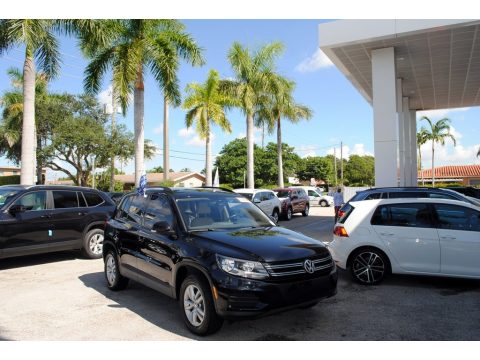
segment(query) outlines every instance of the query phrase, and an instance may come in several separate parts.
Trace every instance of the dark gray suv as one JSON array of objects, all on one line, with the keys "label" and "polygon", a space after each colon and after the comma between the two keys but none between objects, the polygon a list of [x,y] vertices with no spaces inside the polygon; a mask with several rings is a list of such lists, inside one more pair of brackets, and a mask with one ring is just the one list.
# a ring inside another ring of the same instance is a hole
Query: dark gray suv
[{"label": "dark gray suv", "polygon": [[88,258],[100,258],[102,254],[105,221],[112,215],[115,208],[113,201],[102,192],[89,188],[70,186],[32,186],[12,185],[10,186],[0,186],[0,258],[10,257],[76,249],[81,250]]}]

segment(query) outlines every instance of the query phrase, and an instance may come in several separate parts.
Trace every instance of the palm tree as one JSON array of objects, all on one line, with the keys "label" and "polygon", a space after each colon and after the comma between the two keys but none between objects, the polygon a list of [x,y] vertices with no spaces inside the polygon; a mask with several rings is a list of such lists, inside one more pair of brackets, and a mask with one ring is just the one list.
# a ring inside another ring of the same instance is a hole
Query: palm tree
[{"label": "palm tree", "polygon": [[282,146],[281,127],[281,117],[285,118],[295,124],[302,119],[310,119],[313,114],[312,110],[303,105],[295,103],[292,93],[295,87],[295,83],[277,75],[270,85],[270,91],[263,96],[260,105],[260,109],[258,113],[257,121],[268,124],[269,133],[273,132],[275,124],[277,128],[277,153],[278,175],[278,186],[282,188],[284,185]]},{"label": "palm tree", "polygon": [[[84,88],[87,92],[96,93],[100,90],[102,76],[111,67],[113,71],[113,89],[125,114],[130,102],[130,96],[133,91],[134,113],[135,167],[135,182],[137,186],[144,169],[144,81],[145,73],[149,70],[162,90],[166,101],[178,106],[181,101],[177,73],[179,65],[179,58],[189,61],[193,65],[203,64],[201,49],[189,35],[184,32],[184,25],[175,20],[130,19],[128,20],[108,20],[103,22],[110,37],[104,46],[98,46],[88,37],[82,38],[82,46],[86,54],[92,58],[85,72]],[[168,132],[167,118],[163,128]],[[169,169],[168,164],[163,167]]]},{"label": "palm tree", "polygon": [[204,84],[192,83],[187,86],[187,96],[182,107],[188,111],[185,120],[187,128],[191,127],[195,121],[198,134],[201,139],[205,139],[206,147],[206,186],[212,186],[212,168],[211,145],[211,122],[217,125],[225,132],[232,133],[231,125],[225,114],[225,109],[229,108],[235,104],[235,101],[220,90],[220,79],[217,71],[211,70],[205,83]]},{"label": "palm tree", "polygon": [[421,146],[427,142],[428,140],[428,133],[427,131],[423,126],[418,133],[416,135],[417,142],[418,156],[419,161],[418,162],[418,168],[421,173],[422,185],[424,185],[425,184],[424,179],[422,168],[422,163]]},{"label": "palm tree", "polygon": [[[10,68],[6,72],[10,78],[13,89],[13,91],[6,91],[0,100],[0,104],[3,108],[2,117],[2,122],[0,126],[0,139],[2,151],[10,154],[12,158],[20,160],[16,154],[21,152],[22,128],[23,110],[24,106],[22,90],[23,80],[23,74],[18,68]],[[37,114],[37,106],[40,102],[46,104],[48,100],[47,85],[48,83],[45,74],[37,72],[35,82],[35,111]],[[38,118],[36,114],[36,119],[34,133],[35,143],[34,141],[35,153],[42,147],[42,140],[45,136],[44,126],[42,117]],[[42,172],[43,164],[36,153],[37,161],[37,182],[42,184]]]},{"label": "palm tree", "polygon": [[58,43],[54,35],[56,24],[54,20],[36,19],[11,19],[7,20],[0,20],[0,56],[14,46],[25,45],[25,59],[23,69],[23,101],[21,163],[21,184],[31,185],[34,184],[34,167],[36,155],[34,146],[35,142],[35,72],[36,74],[35,62],[40,67],[47,78],[52,78],[57,74],[59,67],[59,62],[60,54],[58,48]]},{"label": "palm tree", "polygon": [[450,138],[453,142],[454,146],[456,146],[456,140],[454,136],[450,132],[450,119],[446,118],[441,119],[434,123],[426,116],[422,116],[421,120],[426,120],[430,126],[430,130],[426,130],[427,135],[427,139],[432,141],[432,186],[435,187],[434,159],[435,146],[435,142],[440,143],[443,147],[445,144],[445,139]]},{"label": "palm tree", "polygon": [[238,99],[239,106],[246,116],[247,148],[247,188],[254,188],[254,160],[253,156],[254,150],[253,138],[254,116],[263,93],[268,91],[275,76],[274,69],[274,61],[280,54],[283,50],[283,44],[276,42],[263,46],[256,51],[252,52],[240,44],[235,42],[229,52],[228,58],[235,74],[235,80],[223,80],[222,86],[232,98]]}]

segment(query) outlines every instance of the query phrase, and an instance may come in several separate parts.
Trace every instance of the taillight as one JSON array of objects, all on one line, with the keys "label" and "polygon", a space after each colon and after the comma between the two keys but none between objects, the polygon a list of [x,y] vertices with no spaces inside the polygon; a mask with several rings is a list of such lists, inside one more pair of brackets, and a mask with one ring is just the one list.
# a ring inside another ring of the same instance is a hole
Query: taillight
[{"label": "taillight", "polygon": [[343,226],[335,226],[334,231],[333,229],[333,234],[340,237],[347,237],[349,236],[346,230]]}]

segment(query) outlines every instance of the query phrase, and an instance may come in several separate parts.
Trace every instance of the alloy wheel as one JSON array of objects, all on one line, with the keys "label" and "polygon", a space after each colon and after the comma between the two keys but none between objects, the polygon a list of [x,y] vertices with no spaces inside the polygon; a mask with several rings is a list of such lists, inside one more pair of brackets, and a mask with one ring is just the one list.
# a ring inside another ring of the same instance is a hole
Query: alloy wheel
[{"label": "alloy wheel", "polygon": [[102,254],[104,235],[102,234],[94,234],[89,240],[89,248],[92,253],[96,255],[98,255]]},{"label": "alloy wheel", "polygon": [[381,256],[374,252],[367,251],[358,254],[355,258],[352,264],[352,270],[353,274],[360,282],[369,284],[373,284],[378,282],[382,280],[385,274],[385,264]]},{"label": "alloy wheel", "polygon": [[190,324],[196,327],[200,326],[203,322],[205,317],[205,303],[203,295],[199,288],[196,286],[191,284],[185,289],[184,298],[184,310],[188,320]]},{"label": "alloy wheel", "polygon": [[117,277],[117,268],[115,260],[112,254],[108,253],[106,259],[106,277],[108,282],[110,286],[114,285]]}]

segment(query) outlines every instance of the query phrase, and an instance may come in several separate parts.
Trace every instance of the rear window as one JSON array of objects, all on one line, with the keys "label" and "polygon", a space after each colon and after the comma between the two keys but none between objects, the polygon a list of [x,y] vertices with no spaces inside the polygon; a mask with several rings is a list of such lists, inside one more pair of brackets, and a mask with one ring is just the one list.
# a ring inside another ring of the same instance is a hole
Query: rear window
[{"label": "rear window", "polygon": [[104,201],[101,197],[101,196],[93,192],[85,192],[83,193],[88,206],[91,207],[99,205],[103,203]]},{"label": "rear window", "polygon": [[290,193],[290,191],[286,191],[282,190],[284,191],[278,191],[277,193],[277,197],[281,198],[285,198],[289,197]]},{"label": "rear window", "polygon": [[400,198],[427,198],[429,197],[426,191],[397,191],[395,192],[390,192],[389,194],[389,198],[393,199]]},{"label": "rear window", "polygon": [[355,209],[351,204],[347,203],[339,210],[340,216],[338,220],[339,223],[344,224],[345,222],[353,211]]}]

